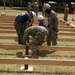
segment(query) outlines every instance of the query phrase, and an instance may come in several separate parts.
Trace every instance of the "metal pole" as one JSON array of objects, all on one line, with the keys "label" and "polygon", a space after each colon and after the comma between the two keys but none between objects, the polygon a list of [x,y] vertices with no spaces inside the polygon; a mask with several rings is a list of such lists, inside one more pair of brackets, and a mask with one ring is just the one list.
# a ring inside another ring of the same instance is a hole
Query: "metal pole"
[{"label": "metal pole", "polygon": [[[27,45],[26,48],[25,55],[28,55],[29,54],[28,49],[29,51],[29,45],[28,45]],[[25,70],[29,69],[28,68],[28,64],[25,64]],[[28,37],[27,41],[27,44],[30,44],[29,43],[29,37]]]},{"label": "metal pole", "polygon": [[[26,46],[26,50],[25,54],[28,55],[29,54],[28,49],[29,51],[29,46]],[[28,68],[28,64],[25,64],[25,70],[29,69]],[[26,57],[26,59],[27,59],[27,58]]]}]

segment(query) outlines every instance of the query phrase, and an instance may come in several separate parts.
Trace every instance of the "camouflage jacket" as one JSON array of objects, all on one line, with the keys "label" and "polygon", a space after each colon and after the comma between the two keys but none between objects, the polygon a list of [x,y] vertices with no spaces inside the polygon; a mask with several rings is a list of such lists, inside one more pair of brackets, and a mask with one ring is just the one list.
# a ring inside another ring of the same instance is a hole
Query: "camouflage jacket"
[{"label": "camouflage jacket", "polygon": [[50,14],[47,14],[48,18],[48,22],[49,28],[57,28],[58,26],[58,18],[56,13],[52,10],[51,10]]},{"label": "camouflage jacket", "polygon": [[24,43],[26,46],[26,42],[30,35],[31,36],[33,37],[37,34],[35,33],[40,33],[39,36],[36,36],[37,39],[37,37],[41,36],[39,39],[43,38],[42,37],[41,34],[44,33],[46,33],[43,35],[47,34],[48,31],[47,30],[45,27],[37,25],[38,26],[32,26],[28,28],[24,31],[23,41],[23,45]]}]

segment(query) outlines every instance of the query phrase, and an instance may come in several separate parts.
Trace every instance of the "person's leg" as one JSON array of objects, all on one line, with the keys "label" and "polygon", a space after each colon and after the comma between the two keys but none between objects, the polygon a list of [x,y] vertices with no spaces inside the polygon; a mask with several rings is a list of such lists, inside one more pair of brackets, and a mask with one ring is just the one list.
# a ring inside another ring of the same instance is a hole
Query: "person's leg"
[{"label": "person's leg", "polygon": [[14,22],[14,24],[18,37],[18,44],[22,44],[22,43],[21,39],[22,40],[23,33],[21,32],[22,24],[17,22]]},{"label": "person's leg", "polygon": [[57,37],[58,39],[57,30],[55,33],[55,30],[52,34],[52,44],[53,46],[57,45]]},{"label": "person's leg", "polygon": [[36,48],[40,45],[42,45],[44,39],[46,34],[47,34],[47,31],[43,31],[41,32],[37,32],[33,38],[32,43],[32,52],[33,56],[39,57],[38,56],[38,51],[40,51]]},{"label": "person's leg", "polygon": [[55,35],[52,40],[52,44],[53,46],[57,45],[57,37]]},{"label": "person's leg", "polygon": [[50,46],[51,44],[51,32],[49,31],[47,35],[47,39],[46,37],[47,41],[47,45]]},{"label": "person's leg", "polygon": [[38,44],[38,40],[35,38],[32,39],[32,45],[31,43],[32,49],[31,48],[32,52],[32,58],[38,58],[38,52],[37,48]]}]

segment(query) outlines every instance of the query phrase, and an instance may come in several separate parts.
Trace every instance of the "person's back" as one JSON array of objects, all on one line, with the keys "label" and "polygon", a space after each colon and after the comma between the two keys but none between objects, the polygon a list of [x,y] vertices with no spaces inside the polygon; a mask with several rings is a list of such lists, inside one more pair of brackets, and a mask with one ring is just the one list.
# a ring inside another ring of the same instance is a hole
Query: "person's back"
[{"label": "person's back", "polygon": [[[28,28],[24,31],[24,35],[27,36],[32,36],[33,38],[36,34],[36,33],[40,32],[38,33],[47,32],[47,29],[45,27],[41,26],[37,26],[39,25],[35,26],[32,26]],[[26,35],[26,34],[27,34],[28,35]],[[41,37],[42,37],[42,36],[41,35]]]},{"label": "person's back", "polygon": [[30,14],[28,13],[21,13],[23,14],[19,14],[15,19],[15,21],[16,21],[23,24],[24,23],[27,21],[31,22]]}]

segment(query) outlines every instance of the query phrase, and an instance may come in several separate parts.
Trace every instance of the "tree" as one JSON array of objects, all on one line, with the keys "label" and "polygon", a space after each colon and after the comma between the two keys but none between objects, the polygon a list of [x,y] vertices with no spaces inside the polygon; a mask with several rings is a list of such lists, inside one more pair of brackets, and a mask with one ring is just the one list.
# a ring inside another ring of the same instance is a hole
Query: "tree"
[{"label": "tree", "polygon": [[5,0],[3,0],[4,9],[5,11]]}]

